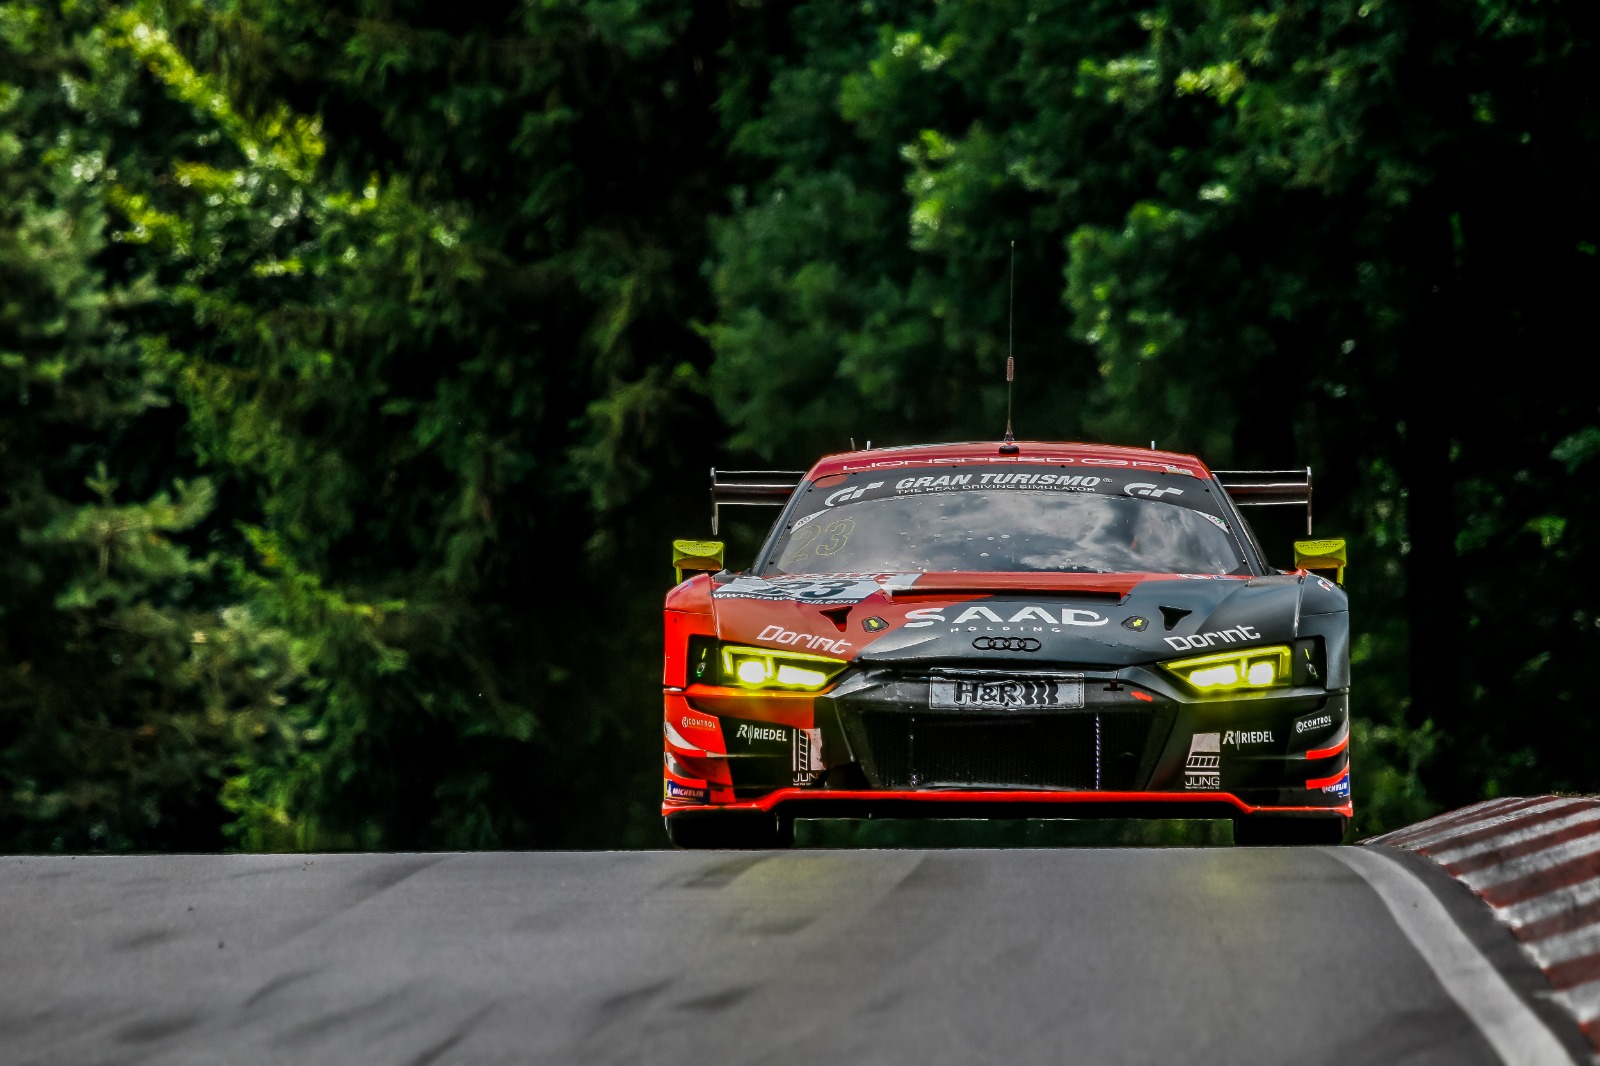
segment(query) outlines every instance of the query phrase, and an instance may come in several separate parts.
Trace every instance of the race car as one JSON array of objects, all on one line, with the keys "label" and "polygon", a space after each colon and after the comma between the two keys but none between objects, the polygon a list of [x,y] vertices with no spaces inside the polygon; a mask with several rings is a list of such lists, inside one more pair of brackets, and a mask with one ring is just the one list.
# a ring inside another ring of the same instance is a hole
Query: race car
[{"label": "race car", "polygon": [[749,569],[729,570],[720,540],[674,542],[677,583],[665,599],[663,816],[670,841],[683,848],[789,846],[796,818],[1229,818],[1238,844],[1336,844],[1350,819],[1349,621],[1343,540],[1296,540],[1294,570],[1272,567],[1239,507],[1261,504],[1304,506],[1309,539],[1311,470],[1213,471],[1194,455],[1102,444],[1007,441],[863,449],[824,457],[806,471],[712,471],[712,534],[725,505],[772,504],[782,509]]}]

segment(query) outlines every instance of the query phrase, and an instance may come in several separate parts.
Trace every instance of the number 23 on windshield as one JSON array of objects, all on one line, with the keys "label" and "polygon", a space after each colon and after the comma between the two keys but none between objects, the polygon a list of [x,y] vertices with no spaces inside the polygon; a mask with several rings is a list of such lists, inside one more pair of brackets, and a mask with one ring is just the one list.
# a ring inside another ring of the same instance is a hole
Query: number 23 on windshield
[{"label": "number 23 on windshield", "polygon": [[855,527],[855,520],[842,517],[826,524],[814,523],[804,527],[798,532],[789,549],[779,561],[781,567],[806,559],[814,552],[817,556],[827,556],[835,554],[843,549]]}]

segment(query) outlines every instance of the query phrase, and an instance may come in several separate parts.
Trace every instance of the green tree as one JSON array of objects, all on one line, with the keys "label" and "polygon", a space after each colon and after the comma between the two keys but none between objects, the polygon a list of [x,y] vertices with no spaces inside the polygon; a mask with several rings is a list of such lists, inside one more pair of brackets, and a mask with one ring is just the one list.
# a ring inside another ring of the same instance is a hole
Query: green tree
[{"label": "green tree", "polygon": [[222,843],[218,791],[241,752],[274,736],[276,712],[300,670],[287,639],[229,600],[217,558],[196,539],[213,507],[215,491],[180,447],[169,382],[148,357],[140,324],[160,298],[147,272],[114,256],[108,195],[118,169],[138,166],[130,135],[140,88],[136,74],[82,11],[0,4],[0,259],[0,614],[0,839],[9,849],[216,849]]},{"label": "green tree", "polygon": [[683,461],[711,437],[698,379],[708,353],[692,330],[710,177],[708,87],[717,31],[687,5],[586,3],[495,7],[244,3],[139,5],[119,21],[120,42],[210,130],[217,150],[172,160],[169,176],[137,202],[170,258],[161,282],[187,314],[166,331],[167,357],[207,466],[236,487],[236,517],[251,535],[241,587],[251,608],[289,632],[308,659],[311,678],[284,712],[295,742],[256,755],[227,786],[240,840],[250,847],[482,847],[581,843],[656,838],[659,618],[670,517],[698,530],[702,508],[675,506]]}]

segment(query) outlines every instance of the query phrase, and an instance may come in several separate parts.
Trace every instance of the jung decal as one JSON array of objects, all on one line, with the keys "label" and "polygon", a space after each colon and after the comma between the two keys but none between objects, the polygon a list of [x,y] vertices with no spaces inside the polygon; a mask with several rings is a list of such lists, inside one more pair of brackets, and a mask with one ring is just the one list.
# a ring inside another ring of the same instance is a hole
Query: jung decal
[{"label": "jung decal", "polygon": [[1192,739],[1185,767],[1184,787],[1188,790],[1220,790],[1220,756],[1219,733],[1196,733]]}]

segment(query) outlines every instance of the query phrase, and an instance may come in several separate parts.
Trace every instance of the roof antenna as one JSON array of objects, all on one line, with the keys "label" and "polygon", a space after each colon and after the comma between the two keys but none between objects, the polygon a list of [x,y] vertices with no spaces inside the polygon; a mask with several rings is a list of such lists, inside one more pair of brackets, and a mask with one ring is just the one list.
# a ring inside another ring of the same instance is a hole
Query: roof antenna
[{"label": "roof antenna", "polygon": [[1004,438],[999,450],[1000,454],[1015,455],[1020,451],[1014,440],[1012,421],[1012,398],[1014,375],[1014,306],[1015,284],[1015,239],[1010,242],[1010,305],[1008,321],[1008,354],[1006,368],[1007,396],[1007,418]]}]

